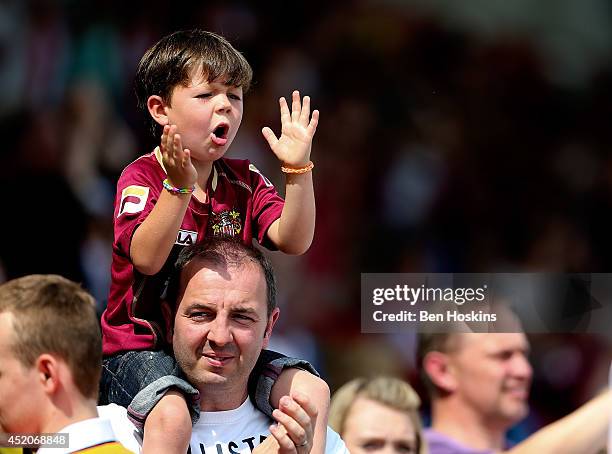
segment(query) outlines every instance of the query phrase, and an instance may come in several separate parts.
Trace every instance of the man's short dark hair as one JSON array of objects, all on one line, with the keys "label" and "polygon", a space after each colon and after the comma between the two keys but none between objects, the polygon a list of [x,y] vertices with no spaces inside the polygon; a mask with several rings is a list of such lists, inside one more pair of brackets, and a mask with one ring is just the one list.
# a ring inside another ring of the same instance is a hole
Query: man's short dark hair
[{"label": "man's short dark hair", "polygon": [[57,355],[66,362],[72,374],[75,385],[84,397],[97,399],[99,382],[101,373],[102,349],[101,335],[95,308],[95,301],[92,296],[75,283],[58,275],[30,275],[0,284],[0,313],[5,312],[11,313],[14,317],[12,347],[15,357],[26,367],[32,367],[39,356],[46,353]]},{"label": "man's short dark hair", "polygon": [[178,307],[178,302],[181,272],[195,259],[203,261],[216,266],[239,269],[249,263],[255,264],[260,267],[265,277],[267,297],[267,312],[268,318],[276,306],[276,295],[277,291],[275,275],[270,261],[255,247],[246,245],[236,238],[216,237],[211,237],[198,244],[188,246],[182,250],[175,264],[174,274],[171,278],[167,296],[168,300]]},{"label": "man's short dark hair", "polygon": [[252,78],[252,70],[249,64],[242,54],[235,49],[226,39],[214,33],[198,29],[178,31],[164,37],[145,52],[138,66],[135,79],[135,89],[138,106],[144,112],[151,123],[152,132],[155,136],[159,135],[160,127],[149,115],[146,102],[151,95],[159,95],[166,104],[170,105],[173,89],[179,85],[187,85],[196,70],[200,70],[200,75],[209,82],[220,82],[228,86],[241,87],[244,93],[248,91]]}]

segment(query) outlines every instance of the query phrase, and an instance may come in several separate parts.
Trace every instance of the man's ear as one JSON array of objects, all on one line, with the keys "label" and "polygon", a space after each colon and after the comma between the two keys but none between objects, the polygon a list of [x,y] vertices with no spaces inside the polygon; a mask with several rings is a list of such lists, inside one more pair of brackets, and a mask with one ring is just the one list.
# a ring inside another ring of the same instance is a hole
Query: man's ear
[{"label": "man's ear", "polygon": [[169,123],[169,122],[166,110],[166,104],[160,96],[156,95],[150,95],[147,101],[147,107],[150,114],[155,121],[163,127]]},{"label": "man's ear", "polygon": [[54,394],[61,384],[60,371],[61,363],[55,356],[46,353],[40,355],[36,360],[34,366],[36,370],[39,383],[42,385],[43,389],[46,394]]},{"label": "man's ear", "polygon": [[447,392],[452,392],[456,389],[457,384],[452,365],[450,363],[448,355],[442,352],[432,351],[425,355],[422,366],[434,385]]},{"label": "man's ear", "polygon": [[166,342],[170,345],[172,345],[173,332],[174,320],[174,313],[170,305],[166,300],[161,303],[161,308],[164,324],[166,336]]},{"label": "man's ear", "polygon": [[272,313],[268,319],[268,321],[264,335],[264,337],[263,348],[267,348],[267,347],[269,343],[273,328],[280,314],[280,310],[279,308],[275,308]]}]

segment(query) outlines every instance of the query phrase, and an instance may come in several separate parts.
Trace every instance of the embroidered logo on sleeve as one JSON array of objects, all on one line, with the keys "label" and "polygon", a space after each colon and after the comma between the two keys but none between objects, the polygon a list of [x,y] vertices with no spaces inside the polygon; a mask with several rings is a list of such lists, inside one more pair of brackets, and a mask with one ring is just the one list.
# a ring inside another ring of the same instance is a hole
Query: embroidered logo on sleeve
[{"label": "embroidered logo on sleeve", "polygon": [[270,180],[261,173],[253,164],[249,164],[249,170],[250,170],[259,174],[263,180],[267,187],[272,187],[273,185]]},{"label": "embroidered logo on sleeve", "polygon": [[127,187],[122,191],[119,212],[117,216],[118,217],[125,213],[135,214],[141,212],[144,208],[148,197],[149,191],[148,187],[132,185]]}]

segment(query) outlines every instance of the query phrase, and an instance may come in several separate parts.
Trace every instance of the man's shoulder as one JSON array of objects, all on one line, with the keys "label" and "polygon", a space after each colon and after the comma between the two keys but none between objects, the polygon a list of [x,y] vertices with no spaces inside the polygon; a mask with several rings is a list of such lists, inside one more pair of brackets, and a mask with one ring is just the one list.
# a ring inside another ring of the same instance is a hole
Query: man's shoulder
[{"label": "man's shoulder", "polygon": [[446,435],[429,428],[424,430],[424,435],[428,445],[429,450],[429,454],[494,454],[493,451],[488,451],[476,450],[461,444],[452,438]]}]

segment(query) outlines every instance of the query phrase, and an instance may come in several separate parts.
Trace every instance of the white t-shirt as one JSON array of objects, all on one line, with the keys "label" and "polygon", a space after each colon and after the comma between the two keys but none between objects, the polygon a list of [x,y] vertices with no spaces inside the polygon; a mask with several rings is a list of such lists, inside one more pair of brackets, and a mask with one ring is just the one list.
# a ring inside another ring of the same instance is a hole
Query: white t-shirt
[{"label": "white t-shirt", "polygon": [[[269,435],[269,427],[273,422],[253,405],[248,397],[241,406],[233,410],[214,412],[202,412],[198,423],[193,426],[190,450],[190,454],[248,454]],[[100,415],[110,419],[118,439],[126,448],[137,452],[141,443],[140,437],[136,433],[136,429],[128,419],[126,410],[122,407],[113,404],[102,407],[98,407]],[[349,454],[344,443],[336,432],[328,427],[325,454]]]}]

